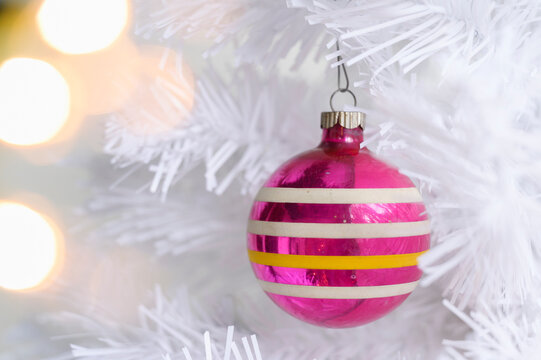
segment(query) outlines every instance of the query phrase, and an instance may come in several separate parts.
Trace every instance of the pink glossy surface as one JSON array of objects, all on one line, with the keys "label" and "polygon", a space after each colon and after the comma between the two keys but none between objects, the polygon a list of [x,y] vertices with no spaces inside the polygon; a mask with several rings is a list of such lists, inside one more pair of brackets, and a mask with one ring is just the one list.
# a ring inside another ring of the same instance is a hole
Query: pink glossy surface
[{"label": "pink glossy surface", "polygon": [[[362,129],[346,129],[337,125],[331,129],[323,130],[323,140],[317,148],[303,153],[286,162],[270,178],[264,186],[271,187],[308,188],[401,188],[414,186],[410,179],[372,156],[366,148],[360,148]],[[395,204],[308,204],[265,202],[255,202],[250,217],[255,220],[312,223],[381,223],[419,221],[427,219],[423,203]],[[427,250],[429,246],[429,235],[404,237],[371,239],[341,239],[280,237],[248,234],[248,249],[257,251],[297,255],[349,255],[383,255],[411,253]],[[276,304],[293,316],[316,325],[331,327],[350,327],[364,324],[377,319],[391,311],[407,298],[409,294],[371,299],[313,299],[285,296],[267,293]],[[416,266],[399,268],[363,270],[298,269],[251,264],[258,279],[279,283],[312,286],[372,286],[398,284],[418,280],[422,274]]]},{"label": "pink glossy surface", "polygon": [[323,139],[320,145],[316,148],[303,153],[291,159],[281,166],[270,178],[265,185],[271,187],[287,187],[302,188],[306,187],[319,188],[384,188],[413,187],[414,185],[409,178],[399,173],[398,170],[373,157],[368,149],[359,147],[363,137],[361,129],[346,129],[337,125],[332,128],[323,130]]},{"label": "pink glossy surface", "polygon": [[336,239],[306,238],[266,236],[264,235],[248,234],[248,247],[250,250],[282,254],[305,255],[358,256],[402,254],[410,253],[428,250],[430,245],[430,239],[429,235],[416,236],[396,238],[378,238]]},{"label": "pink glossy surface", "polygon": [[273,300],[273,302],[290,314],[299,319],[315,325],[333,328],[345,328],[362,325],[377,320],[396,308],[409,296],[407,295],[394,296],[385,298],[365,299],[311,299],[285,296],[269,293],[266,294]]}]

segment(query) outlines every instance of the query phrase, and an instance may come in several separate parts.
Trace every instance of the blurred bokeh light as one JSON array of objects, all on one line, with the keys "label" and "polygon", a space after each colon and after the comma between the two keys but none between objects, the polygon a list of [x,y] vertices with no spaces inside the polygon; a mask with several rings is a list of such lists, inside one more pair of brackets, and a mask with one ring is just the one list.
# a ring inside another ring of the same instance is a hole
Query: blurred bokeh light
[{"label": "blurred bokeh light", "polygon": [[179,54],[169,48],[155,45],[144,45],[139,47],[139,71],[138,75],[139,85],[136,92],[130,99],[130,106],[126,106],[123,110],[124,115],[121,120],[126,129],[131,133],[138,136],[152,136],[166,133],[181,125],[186,120],[194,105],[195,82],[193,73],[191,69]]},{"label": "blurred bokeh light", "polygon": [[44,282],[52,272],[59,258],[60,241],[58,232],[50,222],[37,212],[21,204],[10,202],[0,202],[0,287],[10,290],[25,290],[35,288]]},{"label": "blurred bokeh light", "polygon": [[108,47],[116,40],[126,27],[128,19],[128,5],[127,0],[45,0],[38,13],[37,18],[41,34],[47,43],[61,52],[69,54],[82,54],[94,52]]},{"label": "blurred bokeh light", "polygon": [[60,131],[67,121],[70,110],[70,89],[65,79],[53,66],[44,61],[30,58],[11,58],[0,65],[0,139],[8,143],[16,145],[33,145],[46,142],[54,137]]},{"label": "blurred bokeh light", "polygon": [[83,114],[88,115],[104,114],[115,111],[122,107],[135,90],[138,84],[137,80],[140,59],[137,47],[131,40],[124,36],[111,46],[101,51],[88,54],[62,58],[62,69],[73,90],[74,100]]}]

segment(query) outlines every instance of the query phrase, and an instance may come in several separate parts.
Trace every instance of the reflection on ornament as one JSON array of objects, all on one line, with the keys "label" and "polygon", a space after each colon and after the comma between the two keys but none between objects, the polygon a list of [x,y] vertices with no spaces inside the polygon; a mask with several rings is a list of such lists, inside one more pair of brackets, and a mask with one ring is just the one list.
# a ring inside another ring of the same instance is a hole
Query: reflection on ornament
[{"label": "reflection on ornament", "polygon": [[41,34],[47,43],[57,50],[69,54],[82,54],[94,52],[105,48],[113,43],[120,35],[126,26],[128,19],[128,4],[126,0],[45,0],[38,13],[37,19]]},{"label": "reflection on ornament", "polygon": [[417,265],[417,258],[429,249],[429,225],[421,196],[410,180],[395,169],[374,158],[366,148],[362,148],[364,113],[331,112],[322,114],[323,140],[317,148],[294,157],[279,168],[270,178],[258,194],[252,209],[248,226],[248,252],[252,267],[263,289],[275,303],[291,315],[315,325],[337,328],[357,326],[376,320],[400,305],[414,289],[422,274]]},{"label": "reflection on ornament", "polygon": [[44,61],[28,58],[14,58],[4,62],[0,67],[0,139],[8,143],[18,145],[32,145],[46,142],[58,134],[67,121],[70,110],[70,90],[67,83],[61,74],[51,65]]},{"label": "reflection on ornament", "polygon": [[0,202],[0,287],[11,290],[22,290],[34,288],[43,283],[51,273],[59,257],[59,244],[60,238],[59,234],[54,228],[53,224],[47,221],[43,216],[27,207],[20,204],[9,202]]},{"label": "reflection on ornament", "polygon": [[121,120],[124,126],[130,133],[140,136],[148,136],[166,133],[179,126],[192,110],[194,102],[194,77],[192,72],[181,56],[177,56],[173,50],[163,47],[146,45],[139,48],[140,54],[139,85],[137,91],[129,101],[134,105],[125,107]]}]

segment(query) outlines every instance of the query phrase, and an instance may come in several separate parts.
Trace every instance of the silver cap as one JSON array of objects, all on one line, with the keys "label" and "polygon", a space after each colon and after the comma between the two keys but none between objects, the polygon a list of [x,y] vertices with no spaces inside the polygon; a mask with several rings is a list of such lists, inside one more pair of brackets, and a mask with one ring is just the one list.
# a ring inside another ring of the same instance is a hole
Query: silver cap
[{"label": "silver cap", "polygon": [[343,127],[348,129],[352,129],[358,127],[365,128],[365,122],[366,114],[362,112],[353,112],[336,111],[332,112],[321,112],[321,128],[327,129],[339,124]]}]

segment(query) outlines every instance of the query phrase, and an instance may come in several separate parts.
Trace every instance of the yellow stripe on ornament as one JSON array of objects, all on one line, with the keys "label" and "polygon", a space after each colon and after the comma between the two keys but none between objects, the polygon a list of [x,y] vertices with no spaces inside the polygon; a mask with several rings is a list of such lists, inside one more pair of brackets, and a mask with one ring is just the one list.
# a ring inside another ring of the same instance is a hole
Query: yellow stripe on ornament
[{"label": "yellow stripe on ornament", "polygon": [[309,269],[336,270],[357,270],[376,269],[397,268],[417,265],[417,258],[427,251],[414,253],[386,255],[360,256],[337,256],[315,255],[295,255],[270,253],[248,250],[249,258],[251,262],[263,265],[282,267]]}]

